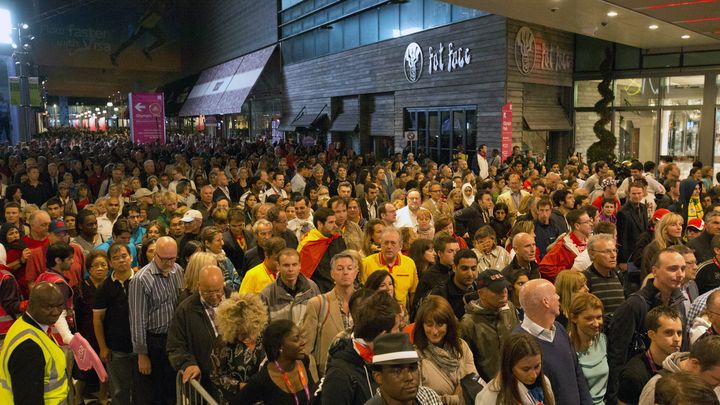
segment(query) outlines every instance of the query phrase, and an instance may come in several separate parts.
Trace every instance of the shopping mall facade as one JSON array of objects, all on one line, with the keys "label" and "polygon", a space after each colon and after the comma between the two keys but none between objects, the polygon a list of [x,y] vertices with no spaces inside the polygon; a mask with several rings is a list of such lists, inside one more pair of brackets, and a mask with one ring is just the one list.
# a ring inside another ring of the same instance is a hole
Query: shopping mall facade
[{"label": "shopping mall facade", "polygon": [[244,37],[241,45],[228,52],[231,44],[221,39],[232,34],[217,27],[210,28],[226,49],[225,53],[206,46],[196,57],[207,64],[189,74],[199,74],[197,80],[184,80],[184,92],[172,84],[164,87],[168,100],[180,105],[175,125],[199,125],[252,137],[315,139],[352,145],[354,150],[382,155],[404,149],[421,150],[439,161],[446,161],[460,147],[470,150],[483,143],[491,149],[518,145],[546,155],[550,161],[562,161],[570,151],[584,152],[596,139],[592,128],[598,117],[592,106],[601,98],[596,87],[603,77],[599,67],[609,47],[615,56],[611,74],[615,99],[611,106],[614,113],[610,128],[619,141],[616,152],[621,160],[636,157],[644,161],[671,155],[686,168],[696,159],[720,165],[720,69],[720,46],[693,50],[673,49],[645,50],[433,0],[385,1],[284,0],[274,8],[273,2],[261,2],[252,18],[258,22],[258,12],[265,15],[264,21],[277,21],[276,31],[243,20],[233,24],[263,31]]}]

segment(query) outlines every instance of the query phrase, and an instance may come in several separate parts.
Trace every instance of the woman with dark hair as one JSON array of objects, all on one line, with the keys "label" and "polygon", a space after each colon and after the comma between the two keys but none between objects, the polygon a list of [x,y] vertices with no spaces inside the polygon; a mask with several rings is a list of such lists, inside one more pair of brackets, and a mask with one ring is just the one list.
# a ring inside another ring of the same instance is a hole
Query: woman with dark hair
[{"label": "woman with dark hair", "polygon": [[252,214],[253,208],[257,203],[258,199],[257,195],[250,193],[246,198],[244,204],[244,210],[243,208],[245,219],[245,224],[250,224],[250,225],[254,223]]},{"label": "woman with dark hair", "polygon": [[[376,291],[385,291],[393,298],[397,300],[395,293],[395,281],[387,270],[378,270],[369,275],[365,283],[364,288]],[[401,311],[401,315],[400,330],[409,324],[409,314],[405,306],[399,303]]]},{"label": "woman with dark hair", "polygon": [[139,264],[139,268],[142,268],[149,264],[154,258],[157,240],[156,238],[150,238],[145,241],[142,245],[140,251],[140,255],[138,259]]},{"label": "woman with dark hair", "polygon": [[[77,330],[90,344],[96,352],[100,351],[93,324],[93,311],[96,292],[106,279],[110,265],[109,258],[103,250],[93,250],[86,256],[85,266],[87,277],[84,277],[76,288],[76,292],[73,296],[74,300],[75,320]],[[100,384],[100,398],[101,402],[107,399],[107,383],[100,383],[96,372],[92,369],[84,371],[75,366],[73,370],[73,377],[77,380],[75,384],[76,396],[82,402],[86,384]]]},{"label": "woman with dark hair", "polygon": [[421,371],[421,384],[433,389],[441,398],[444,405],[460,405],[464,403],[459,381],[468,374],[477,373],[472,353],[466,342],[459,337],[457,320],[450,304],[441,296],[430,295],[423,300],[415,319],[415,326],[413,336],[413,340],[421,359],[420,365]]},{"label": "woman with dark hair", "polygon": [[417,239],[411,244],[408,255],[415,263],[418,275],[422,275],[424,271],[428,269],[430,265],[434,264],[436,260],[436,253],[434,249],[432,240],[424,239]]},{"label": "woman with dark hair", "polygon": [[197,240],[189,240],[185,245],[179,255],[177,259],[177,263],[184,268],[186,267],[189,261],[191,256],[195,253],[203,250],[202,242]]},{"label": "woman with dark hair", "polygon": [[4,197],[5,202],[13,201],[20,204],[21,211],[24,210],[28,203],[22,198],[22,192],[19,185],[15,184],[12,184],[7,186]]},{"label": "woman with dark hair", "polygon": [[317,378],[310,371],[309,357],[304,353],[305,342],[300,328],[291,321],[283,319],[271,322],[263,333],[262,340],[267,358],[266,365],[258,373],[251,377],[244,389],[242,389],[233,404],[253,404],[259,402],[275,405],[309,405],[313,400]]},{"label": "woman with dark hair", "polygon": [[365,257],[380,252],[380,238],[382,233],[385,228],[384,222],[381,219],[375,218],[368,221],[365,228],[362,246],[362,252]]},{"label": "woman with dark hair", "polygon": [[11,272],[16,278],[21,285],[23,283],[27,286],[25,279],[25,265],[31,254],[31,252],[22,239],[19,228],[14,223],[4,223],[0,228],[0,241],[6,252],[6,263],[5,268]]},{"label": "woman with dark hair", "polygon": [[555,405],[554,397],[549,379],[542,373],[542,352],[534,336],[524,333],[516,333],[508,336],[505,340],[502,348],[500,370],[498,374],[478,395],[475,400],[475,405],[488,405],[492,404],[501,405]]},{"label": "woman with dark hair", "polygon": [[509,207],[503,202],[495,204],[493,211],[493,217],[490,224],[495,231],[498,245],[504,246],[509,235],[512,227],[509,214]]}]

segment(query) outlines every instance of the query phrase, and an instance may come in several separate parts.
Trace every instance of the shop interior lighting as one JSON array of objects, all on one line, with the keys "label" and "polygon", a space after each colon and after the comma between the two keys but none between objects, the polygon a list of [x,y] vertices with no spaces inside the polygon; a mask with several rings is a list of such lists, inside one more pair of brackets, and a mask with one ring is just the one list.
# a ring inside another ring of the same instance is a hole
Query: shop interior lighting
[{"label": "shop interior lighting", "polygon": [[650,25],[648,28],[651,30],[656,30],[660,27],[658,25],[654,24]]},{"label": "shop interior lighting", "polygon": [[615,11],[611,11],[607,13],[607,16],[610,17],[615,17],[619,14]]}]

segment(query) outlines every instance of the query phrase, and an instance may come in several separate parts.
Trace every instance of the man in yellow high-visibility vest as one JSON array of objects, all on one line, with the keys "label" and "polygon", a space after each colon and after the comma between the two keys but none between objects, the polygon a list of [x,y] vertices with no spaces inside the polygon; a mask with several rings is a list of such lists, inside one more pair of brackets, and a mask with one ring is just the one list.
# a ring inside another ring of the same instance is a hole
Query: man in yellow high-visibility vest
[{"label": "man in yellow high-visibility vest", "polygon": [[65,297],[54,284],[43,282],[37,284],[31,291],[27,312],[17,319],[7,333],[3,346],[0,350],[0,404],[67,404],[69,386],[68,377],[66,373],[66,359],[65,354],[48,331],[57,320],[65,308]]}]

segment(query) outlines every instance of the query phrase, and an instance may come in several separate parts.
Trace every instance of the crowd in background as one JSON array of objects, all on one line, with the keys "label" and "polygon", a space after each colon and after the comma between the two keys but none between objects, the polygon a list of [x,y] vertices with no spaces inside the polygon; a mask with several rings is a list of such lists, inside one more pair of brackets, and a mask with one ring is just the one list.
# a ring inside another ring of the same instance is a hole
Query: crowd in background
[{"label": "crowd in background", "polygon": [[[561,162],[546,162],[541,154],[515,147],[505,160],[484,145],[467,152],[460,148],[449,162],[435,162],[423,153],[408,150],[380,159],[335,144],[306,147],[290,143],[249,142],[237,138],[171,137],[165,145],[134,145],[122,134],[96,136],[65,129],[28,143],[0,149],[1,202],[0,217],[0,333],[6,334],[25,309],[30,292],[41,282],[56,284],[64,297],[64,312],[51,329],[61,346],[77,331],[91,343],[108,370],[109,382],[101,384],[96,373],[75,368],[72,374],[76,401],[91,396],[118,404],[175,403],[177,373],[184,383],[195,378],[219,403],[312,404],[418,403],[427,404],[717,404],[720,393],[720,288],[720,190],[711,168],[696,162],[684,176],[675,161],[584,162],[578,153]],[[43,396],[13,379],[4,388],[18,398]],[[0,380],[31,377],[5,364]]]}]

